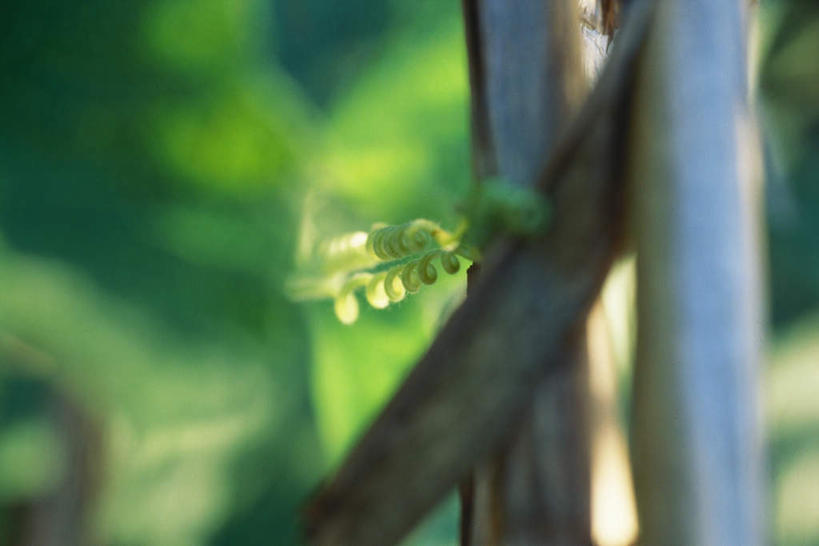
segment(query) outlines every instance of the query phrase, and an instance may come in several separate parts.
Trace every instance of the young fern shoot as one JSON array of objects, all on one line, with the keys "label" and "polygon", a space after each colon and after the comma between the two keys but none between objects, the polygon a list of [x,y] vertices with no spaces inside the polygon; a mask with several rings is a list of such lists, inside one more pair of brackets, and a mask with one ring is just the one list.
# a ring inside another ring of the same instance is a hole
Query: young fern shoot
[{"label": "young fern shoot", "polygon": [[360,314],[356,291],[363,291],[366,301],[375,309],[383,309],[419,291],[423,285],[433,285],[439,277],[438,266],[448,274],[455,274],[460,268],[459,256],[473,262],[480,260],[480,251],[498,232],[516,236],[528,236],[542,232],[547,224],[549,213],[548,203],[542,195],[527,189],[511,187],[499,181],[487,180],[468,196],[463,208],[464,218],[455,232],[449,232],[432,220],[418,219],[398,225],[374,224],[369,232],[359,231],[335,237],[319,245],[311,274],[301,273],[290,278],[287,289],[292,299],[299,300],[332,298],[336,317],[344,324],[353,324]]},{"label": "young fern shoot", "polygon": [[455,274],[460,268],[459,256],[474,261],[478,256],[477,251],[460,242],[465,229],[465,224],[453,233],[445,230],[436,223],[425,219],[417,219],[400,225],[375,224],[369,232],[360,231],[336,237],[320,245],[318,253],[320,275],[316,277],[297,276],[290,279],[288,289],[293,299],[333,298],[335,315],[343,324],[352,324],[359,316],[359,305],[356,292],[362,289],[368,304],[377,309],[383,309],[419,291],[422,286],[434,284],[439,277],[437,263],[447,274]]}]

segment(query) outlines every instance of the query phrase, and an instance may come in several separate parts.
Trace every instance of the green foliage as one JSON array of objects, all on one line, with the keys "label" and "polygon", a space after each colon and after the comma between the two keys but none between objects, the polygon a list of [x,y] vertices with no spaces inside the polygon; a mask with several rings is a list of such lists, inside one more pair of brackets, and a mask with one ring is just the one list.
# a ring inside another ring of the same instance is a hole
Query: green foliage
[{"label": "green foliage", "polygon": [[763,16],[761,20],[763,40],[760,57],[760,93],[762,118],[767,135],[766,144],[767,173],[766,189],[770,263],[772,322],[776,329],[787,328],[791,323],[812,312],[819,304],[819,213],[819,133],[819,68],[809,60],[819,46],[819,7],[813,2],[768,1],[761,4]]},{"label": "green foliage", "polygon": [[20,419],[4,428],[0,433],[0,501],[17,501],[36,498],[53,488],[64,471],[61,448],[56,438],[56,433],[43,418],[30,418],[25,420]]},{"label": "green foliage", "polygon": [[[333,460],[339,457],[429,340],[463,278],[438,281],[425,301],[405,302],[376,317],[363,309],[355,333],[342,329],[321,304],[302,307],[289,303],[283,286],[299,244],[295,236],[305,194],[321,193],[331,214],[320,214],[317,236],[345,232],[365,218],[425,214],[450,222],[455,196],[467,186],[466,83],[456,4],[439,11],[433,30],[419,31],[416,22],[393,17],[397,6],[368,6],[366,17],[336,3],[316,0],[306,13],[293,3],[259,1],[145,0],[130,2],[37,0],[8,7],[0,19],[1,65],[0,107],[0,348],[20,342],[46,356],[50,366],[24,365],[0,350],[0,543],[12,529],[10,506],[43,499],[66,473],[49,407],[55,395],[72,397],[102,427],[105,458],[100,503],[92,523],[104,544],[298,543],[298,507]],[[370,160],[386,149],[415,159],[402,165]],[[401,94],[400,109],[383,97]],[[298,17],[315,32],[291,23]]]},{"label": "green foliage", "polygon": [[819,495],[814,485],[819,477],[819,400],[816,396],[816,363],[819,352],[819,317],[815,313],[800,320],[773,344],[769,367],[765,375],[764,398],[766,402],[766,421],[768,425],[768,439],[769,485],[772,502],[770,525],[775,544],[789,545],[819,544]]}]

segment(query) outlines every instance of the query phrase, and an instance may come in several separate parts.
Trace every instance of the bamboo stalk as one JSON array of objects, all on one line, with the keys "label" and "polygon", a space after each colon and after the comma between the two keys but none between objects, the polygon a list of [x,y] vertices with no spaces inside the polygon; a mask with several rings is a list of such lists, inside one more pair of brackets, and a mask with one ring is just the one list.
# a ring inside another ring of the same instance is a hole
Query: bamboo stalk
[{"label": "bamboo stalk", "polygon": [[754,128],[748,105],[744,1],[666,0],[660,3],[639,78],[631,177],[638,253],[638,341],[634,396],[634,465],[642,539],[645,544],[752,545],[762,543],[761,448],[757,386],[762,332],[760,302],[759,211],[753,153]]}]

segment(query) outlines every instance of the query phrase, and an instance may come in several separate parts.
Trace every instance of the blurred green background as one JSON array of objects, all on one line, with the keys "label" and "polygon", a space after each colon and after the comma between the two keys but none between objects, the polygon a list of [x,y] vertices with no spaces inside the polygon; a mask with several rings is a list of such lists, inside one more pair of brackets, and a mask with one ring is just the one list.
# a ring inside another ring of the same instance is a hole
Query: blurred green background
[{"label": "blurred green background", "polygon": [[[453,228],[456,206],[470,184],[466,65],[458,2],[383,0],[132,0],[127,2],[35,0],[4,5],[0,17],[0,545],[34,544],[38,533],[80,533],[103,544],[298,544],[298,506],[355,438],[431,338],[464,289],[463,272],[384,312],[367,309],[353,327],[339,325],[328,302],[292,304],[283,286],[299,255],[315,239],[386,222],[429,216]],[[819,544],[819,301],[819,70],[811,61],[819,49],[819,10],[808,2],[763,2],[762,118],[771,136],[767,147],[772,350],[765,383],[770,436],[771,526],[781,544]],[[454,544],[456,509],[451,499],[408,540],[413,544]]]}]

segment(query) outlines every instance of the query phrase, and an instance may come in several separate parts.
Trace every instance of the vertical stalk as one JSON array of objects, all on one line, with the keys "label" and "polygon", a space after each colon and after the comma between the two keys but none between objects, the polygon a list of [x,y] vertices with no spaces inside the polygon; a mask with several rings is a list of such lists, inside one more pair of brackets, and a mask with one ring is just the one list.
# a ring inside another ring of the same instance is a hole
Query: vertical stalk
[{"label": "vertical stalk", "polygon": [[644,544],[753,545],[762,543],[760,437],[758,424],[759,402],[756,391],[762,331],[760,307],[759,210],[753,159],[755,134],[747,99],[745,0],[668,0],[660,1],[638,84],[632,180],[638,254],[638,342],[634,392],[633,457],[642,540]]},{"label": "vertical stalk", "polygon": [[[541,0],[463,0],[472,91],[473,164],[477,180],[498,174],[511,185],[532,186],[544,165],[548,151],[583,96],[586,84],[580,44],[579,23],[574,0],[547,1]],[[589,542],[589,464],[584,411],[587,385],[585,379],[585,333],[576,331],[573,353],[537,390],[532,407],[518,429],[511,431],[506,447],[483,464],[461,488],[462,507],[461,544],[572,544]]]}]

